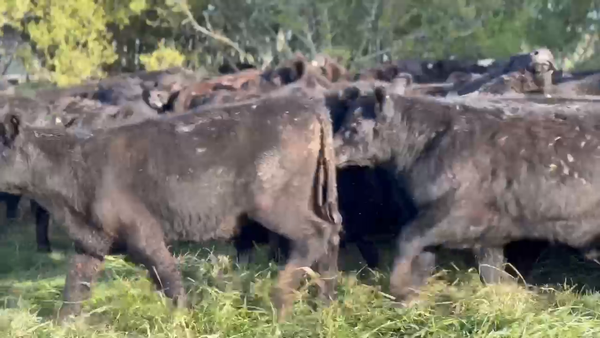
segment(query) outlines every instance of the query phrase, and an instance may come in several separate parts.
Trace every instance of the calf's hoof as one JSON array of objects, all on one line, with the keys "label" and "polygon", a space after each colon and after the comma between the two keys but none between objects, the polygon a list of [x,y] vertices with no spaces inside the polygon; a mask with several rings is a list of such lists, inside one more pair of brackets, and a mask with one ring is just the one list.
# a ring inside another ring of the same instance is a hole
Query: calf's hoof
[{"label": "calf's hoof", "polygon": [[277,322],[284,322],[288,317],[291,309],[293,305],[293,293],[280,287],[274,288],[271,300],[276,310],[277,314]]},{"label": "calf's hoof", "polygon": [[333,292],[319,292],[318,298],[325,306],[329,306],[332,302],[336,300],[336,294]]},{"label": "calf's hoof", "polygon": [[396,263],[390,279],[390,291],[397,301],[404,302],[410,302],[418,296],[420,287],[424,285],[431,274],[435,265],[435,257],[434,253],[424,252],[412,259],[407,259]]},{"label": "calf's hoof", "polygon": [[60,308],[57,320],[57,323],[64,326],[73,320],[81,314],[82,307],[80,303],[70,303],[64,302],[61,308]]},{"label": "calf's hoof", "polygon": [[184,295],[181,295],[176,297],[172,300],[173,306],[177,309],[186,309],[188,304],[187,299],[188,298]]},{"label": "calf's hoof", "polygon": [[479,272],[481,282],[486,285],[490,285],[499,284],[503,282],[503,278],[504,272],[495,267],[489,266],[481,266]]},{"label": "calf's hoof", "polygon": [[243,254],[238,254],[237,257],[237,262],[238,266],[242,267],[246,267],[250,264],[251,260],[251,258],[249,254],[245,253]]},{"label": "calf's hoof", "polygon": [[394,298],[394,302],[400,304],[404,307],[409,307],[417,298],[419,294],[419,290],[413,286],[405,286],[403,287],[394,285],[390,285],[390,293]]},{"label": "calf's hoof", "polygon": [[413,277],[409,274],[399,275],[398,273],[394,273],[390,280],[390,291],[391,295],[395,298],[395,301],[404,303],[408,302],[416,296],[417,291],[415,287],[412,282]]},{"label": "calf's hoof", "polygon": [[323,277],[319,282],[319,292],[318,297],[321,302],[326,306],[337,299],[336,287],[337,285],[337,276],[331,277]]}]

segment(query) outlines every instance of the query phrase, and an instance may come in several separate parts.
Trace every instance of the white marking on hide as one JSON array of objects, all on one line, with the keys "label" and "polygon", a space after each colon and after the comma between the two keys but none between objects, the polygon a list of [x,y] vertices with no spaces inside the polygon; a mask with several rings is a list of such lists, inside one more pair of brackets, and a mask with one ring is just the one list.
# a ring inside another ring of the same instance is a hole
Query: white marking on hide
[{"label": "white marking on hide", "polygon": [[180,133],[186,133],[192,131],[195,127],[195,125],[180,125],[176,127],[176,131]]}]

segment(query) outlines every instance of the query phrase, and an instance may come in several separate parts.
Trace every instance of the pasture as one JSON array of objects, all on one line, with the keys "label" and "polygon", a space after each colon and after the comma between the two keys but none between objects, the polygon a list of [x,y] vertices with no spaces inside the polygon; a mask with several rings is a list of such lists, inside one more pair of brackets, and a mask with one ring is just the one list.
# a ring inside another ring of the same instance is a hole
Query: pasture
[{"label": "pasture", "polygon": [[436,271],[416,303],[409,308],[403,308],[392,302],[387,292],[393,248],[390,244],[382,258],[381,269],[374,271],[360,265],[356,258],[360,256],[352,245],[340,251],[341,277],[336,301],[328,307],[321,306],[313,295],[314,283],[310,278],[298,292],[293,314],[283,323],[278,323],[268,294],[278,272],[277,264],[266,260],[266,248],[256,249],[255,262],[247,266],[237,266],[233,248],[219,243],[210,243],[204,246],[181,244],[173,248],[183,275],[191,310],[172,311],[169,300],[155,289],[144,268],[129,263],[120,256],[109,256],[90,300],[86,302],[82,316],[61,326],[56,324],[55,317],[62,302],[62,291],[72,244],[56,226],[50,226],[54,253],[36,253],[33,219],[26,213],[20,220],[8,223],[3,220],[0,232],[0,337],[296,337],[600,337],[600,293],[594,291],[599,285],[600,267],[563,248],[547,250],[536,263],[532,274],[524,277],[529,287],[518,281],[491,286],[483,286],[469,256],[456,253],[442,254]]},{"label": "pasture", "polygon": [[[529,0],[521,2],[317,1],[293,2],[271,1],[121,1],[0,2],[0,258],[0,337],[362,337],[600,337],[600,208],[600,116],[600,61],[597,23],[600,0],[578,2]],[[285,252],[286,262],[273,262],[276,246]],[[541,253],[537,241],[552,241]],[[252,250],[252,240],[264,244]]]}]

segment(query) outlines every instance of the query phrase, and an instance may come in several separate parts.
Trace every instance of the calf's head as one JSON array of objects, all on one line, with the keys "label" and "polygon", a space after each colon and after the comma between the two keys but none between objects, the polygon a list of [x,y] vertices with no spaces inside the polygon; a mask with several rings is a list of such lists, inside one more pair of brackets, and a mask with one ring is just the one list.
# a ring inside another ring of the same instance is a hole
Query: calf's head
[{"label": "calf's head", "polygon": [[382,128],[393,115],[393,109],[387,97],[386,90],[382,87],[376,87],[372,93],[361,93],[357,87],[349,87],[340,94],[345,108],[343,117],[336,117],[343,121],[334,136],[334,143],[338,165],[342,167],[350,165],[368,166],[384,160],[387,156],[382,137],[384,132]]}]

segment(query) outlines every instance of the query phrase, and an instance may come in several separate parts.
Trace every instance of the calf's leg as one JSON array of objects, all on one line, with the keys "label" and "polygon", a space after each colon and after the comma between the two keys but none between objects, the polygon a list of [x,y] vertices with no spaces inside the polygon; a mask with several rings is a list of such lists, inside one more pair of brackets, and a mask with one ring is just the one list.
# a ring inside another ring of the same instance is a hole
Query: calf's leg
[{"label": "calf's leg", "polygon": [[317,270],[321,275],[323,281],[320,292],[320,298],[326,302],[324,303],[329,303],[335,296],[335,292],[337,276],[339,271],[338,268],[339,244],[340,239],[338,235],[334,234],[329,239],[327,251],[317,261]]},{"label": "calf's leg", "polygon": [[410,241],[402,241],[400,245],[399,253],[395,260],[393,269],[390,278],[390,293],[400,301],[406,301],[415,295],[419,287],[423,285],[428,276],[422,273],[415,273],[415,270],[427,270],[419,264],[428,260],[426,255],[421,258],[421,256],[424,252],[425,245],[424,241],[417,239]]},{"label": "calf's leg", "polygon": [[184,308],[186,305],[186,295],[183,286],[181,275],[177,268],[175,259],[168,250],[161,235],[159,236],[155,233],[150,235],[145,233],[145,231],[141,231],[129,235],[127,242],[128,253],[130,254],[135,262],[143,264],[147,269],[156,286],[168,297],[172,299],[174,304],[178,308]]},{"label": "calf's leg", "polygon": [[261,225],[251,220],[245,216],[240,219],[241,227],[239,232],[233,241],[234,246],[236,250],[236,256],[238,264],[242,265],[246,265],[254,261],[254,242],[263,243],[269,232]]},{"label": "calf's leg", "polygon": [[377,249],[373,243],[359,236],[356,241],[357,248],[365,260],[369,268],[374,269],[377,267],[379,260],[379,255]]},{"label": "calf's leg", "polygon": [[433,272],[435,267],[436,257],[435,253],[428,251],[423,251],[413,260],[411,268],[413,272],[413,276],[412,285],[422,285]]},{"label": "calf's leg", "polygon": [[36,238],[38,250],[40,252],[51,252],[51,248],[48,233],[50,218],[49,213],[35,201],[31,199],[30,203],[30,207],[32,212],[35,216],[36,222]]},{"label": "calf's leg", "polygon": [[13,220],[17,218],[18,210],[18,206],[21,199],[21,195],[15,195],[6,193],[4,196],[6,203],[6,219],[11,220]]},{"label": "calf's leg", "polygon": [[475,255],[478,261],[480,278],[484,284],[495,284],[500,283],[504,274],[504,269],[503,264],[505,263],[504,254],[504,247],[481,247],[475,250]]},{"label": "calf's leg", "polygon": [[234,246],[236,250],[236,255],[237,261],[239,265],[247,265],[254,260],[253,253],[253,242],[250,240],[248,240],[240,235],[234,239]]},{"label": "calf's leg", "polygon": [[428,276],[421,272],[427,270],[427,264],[432,264],[433,259],[431,255],[424,253],[425,248],[435,244],[435,238],[431,233],[432,229],[445,218],[448,212],[448,205],[440,203],[438,205],[429,207],[427,210],[423,210],[422,215],[403,228],[399,236],[398,249],[398,253],[395,258],[394,264],[390,278],[390,293],[400,301],[407,301],[418,292],[418,288],[425,283]]},{"label": "calf's leg", "polygon": [[126,210],[121,209],[118,215],[121,222],[125,230],[126,236],[125,240],[128,253],[136,263],[142,263],[147,269],[156,286],[168,297],[172,299],[175,306],[181,308],[186,307],[186,295],[183,286],[181,275],[177,268],[175,259],[167,248],[164,238],[162,228],[159,223],[143,206],[132,203],[132,207]]},{"label": "calf's leg", "polygon": [[284,269],[280,273],[273,297],[273,301],[279,313],[279,319],[283,320],[292,304],[292,292],[299,287],[305,268],[309,268],[316,262],[318,271],[325,280],[324,285],[321,289],[321,297],[325,299],[334,298],[331,294],[335,288],[337,268],[337,250],[339,243],[339,238],[333,238],[338,235],[333,233],[335,226],[324,221],[312,214],[303,214],[294,210],[285,210],[285,204],[279,209],[263,209],[257,212],[253,217],[267,228],[289,239],[291,245],[289,257]]},{"label": "calf's leg", "polygon": [[82,307],[82,302],[90,298],[91,289],[98,273],[101,269],[103,264],[103,259],[83,253],[77,253],[71,258],[70,263],[71,267],[67,275],[63,295],[64,301],[59,313],[59,322],[61,322],[70,316],[76,316],[80,314]]},{"label": "calf's leg", "polygon": [[172,299],[175,306],[180,308],[185,307],[186,299],[181,276],[176,266],[176,261],[167,248],[162,227],[158,221],[138,199],[122,192],[117,189],[110,189],[103,193],[94,207],[94,211],[104,226],[119,234],[119,244],[124,242],[127,252],[134,262],[143,264],[147,269],[156,286],[168,297]]},{"label": "calf's leg", "polygon": [[59,312],[59,323],[71,315],[79,315],[81,308],[81,303],[89,298],[92,286],[96,276],[102,267],[102,263],[105,256],[109,251],[112,244],[112,239],[100,229],[94,227],[94,226],[86,224],[80,216],[74,212],[61,210],[61,212],[56,214],[65,228],[70,238],[75,242],[76,254],[71,258],[70,265],[70,269],[66,279],[63,296],[64,302]]},{"label": "calf's leg", "polygon": [[[491,220],[495,219],[494,215],[483,206],[476,205],[476,203],[465,203],[469,208],[460,208],[447,201],[443,201],[437,205],[432,206],[413,222],[403,229],[399,243],[399,253],[396,257],[390,283],[391,291],[393,295],[402,300],[411,296],[424,280],[414,277],[413,263],[422,253],[425,248],[441,245],[452,247],[474,248],[492,225],[497,229],[509,228],[509,224],[488,224]],[[498,260],[503,261],[502,251],[485,249],[480,257],[483,263],[488,262],[498,267]],[[488,279],[493,280],[498,277],[494,270],[501,274],[501,271],[492,269],[482,271]],[[497,243],[501,249],[503,243]]]},{"label": "calf's leg", "polygon": [[[298,238],[293,241],[289,259],[283,271],[280,272],[273,300],[276,307],[279,311],[279,315],[280,319],[284,319],[293,302],[292,297],[293,291],[298,288],[305,271],[302,269],[309,268],[317,261],[317,269],[327,269],[318,271],[324,279],[320,292],[320,297],[324,299],[330,299],[334,297],[331,294],[334,288],[335,284],[332,274],[336,267],[332,262],[328,254],[332,255],[335,253],[325,252],[326,243],[318,242],[308,238]],[[321,256],[328,255],[325,257]]]},{"label": "calf's leg", "polygon": [[268,236],[269,246],[269,259],[273,260],[279,264],[284,263],[289,259],[289,254],[290,250],[289,245],[289,240],[286,238],[278,234],[273,232],[269,232]]}]

